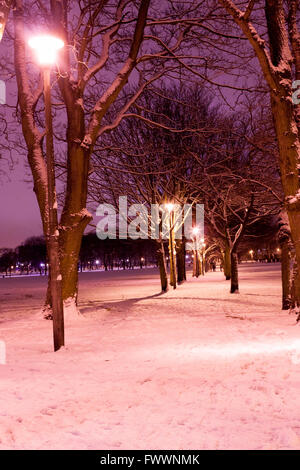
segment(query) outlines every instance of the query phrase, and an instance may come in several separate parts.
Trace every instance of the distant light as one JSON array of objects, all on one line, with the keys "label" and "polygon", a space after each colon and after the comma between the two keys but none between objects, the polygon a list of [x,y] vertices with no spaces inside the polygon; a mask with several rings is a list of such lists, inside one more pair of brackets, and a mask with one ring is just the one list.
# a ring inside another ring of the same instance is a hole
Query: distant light
[{"label": "distant light", "polygon": [[199,227],[194,227],[192,231],[193,235],[197,235],[199,232]]},{"label": "distant light", "polygon": [[97,260],[95,262],[97,266],[99,264],[99,260]]},{"label": "distant light", "polygon": [[167,208],[168,212],[172,212],[174,208],[174,204],[172,203],[167,203],[169,204],[165,204],[166,208]]},{"label": "distant light", "polygon": [[249,253],[251,256],[253,254],[253,250],[250,250]]},{"label": "distant light", "polygon": [[204,243],[204,238],[201,238],[201,243]]},{"label": "distant light", "polygon": [[39,36],[32,37],[28,42],[29,46],[36,51],[37,59],[40,65],[53,65],[56,61],[57,51],[64,46],[64,42],[60,39],[53,36],[47,35],[43,35]]},{"label": "distant light", "polygon": [[141,259],[142,263],[144,260],[143,256]]},{"label": "distant light", "polygon": [[44,263],[40,263],[40,267],[43,267],[41,268],[45,267],[45,264]]}]

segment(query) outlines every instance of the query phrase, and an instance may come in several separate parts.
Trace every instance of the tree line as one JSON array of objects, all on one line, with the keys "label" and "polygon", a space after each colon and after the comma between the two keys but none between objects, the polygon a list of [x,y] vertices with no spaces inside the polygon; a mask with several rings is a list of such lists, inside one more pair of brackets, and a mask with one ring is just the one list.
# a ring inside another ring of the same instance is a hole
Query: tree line
[{"label": "tree line", "polygon": [[[269,219],[269,225],[285,227],[284,233],[288,235],[288,252],[294,256],[293,273],[289,273],[290,262],[285,264],[285,278],[289,287],[289,306],[297,313],[300,307],[300,262],[299,133],[299,108],[292,103],[293,81],[298,78],[300,68],[298,17],[298,1],[289,0],[242,1],[220,0],[177,2],[163,2],[155,0],[103,2],[54,0],[48,2],[15,0],[3,43],[14,50],[14,64],[9,57],[1,63],[3,78],[15,76],[18,93],[16,126],[21,125],[23,138],[15,137],[13,130],[6,135],[14,149],[27,156],[47,243],[48,226],[42,82],[40,72],[27,53],[27,33],[44,27],[64,40],[65,45],[53,74],[54,115],[57,176],[65,183],[59,199],[60,214],[59,239],[63,298],[77,303],[78,279],[77,267],[83,234],[92,217],[86,208],[90,199],[110,200],[124,183],[133,200],[143,198],[148,205],[152,198],[165,201],[166,197],[183,202],[203,202],[206,208],[208,232],[220,248],[233,293],[238,291],[237,255],[244,237],[260,236],[254,229],[265,219]],[[202,95],[201,106],[193,106],[205,87],[215,108],[210,109]],[[165,261],[161,255],[161,277],[165,276]],[[46,304],[52,304],[47,295]]]}]

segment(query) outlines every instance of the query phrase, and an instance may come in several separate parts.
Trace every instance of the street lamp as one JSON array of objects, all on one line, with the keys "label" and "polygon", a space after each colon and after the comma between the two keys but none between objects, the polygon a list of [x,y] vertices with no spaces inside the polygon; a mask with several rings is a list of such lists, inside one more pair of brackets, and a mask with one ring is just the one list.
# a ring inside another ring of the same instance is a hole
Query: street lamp
[{"label": "street lamp", "polygon": [[169,244],[170,266],[170,284],[175,290],[176,288],[176,254],[175,247],[174,226],[174,209],[175,205],[172,203],[166,203],[165,206],[169,213]]},{"label": "street lamp", "polygon": [[41,36],[36,36],[32,38],[28,41],[29,46],[35,51],[37,60],[40,65],[46,67],[50,69],[53,64],[55,64],[57,56],[57,51],[64,46],[64,42],[60,39],[56,37],[49,35],[39,35]]},{"label": "street lamp", "polygon": [[54,153],[53,140],[53,131],[51,107],[51,98],[50,75],[51,66],[56,62],[57,51],[65,45],[61,39],[48,35],[32,37],[27,44],[35,51],[37,60],[42,69],[44,82],[45,123],[46,141],[47,184],[47,194],[48,198],[47,205],[48,216],[47,237],[47,246],[49,257],[50,273],[50,289],[53,317],[53,326],[54,352],[61,348],[64,344],[64,322],[62,292],[59,253],[57,205],[55,182]]}]

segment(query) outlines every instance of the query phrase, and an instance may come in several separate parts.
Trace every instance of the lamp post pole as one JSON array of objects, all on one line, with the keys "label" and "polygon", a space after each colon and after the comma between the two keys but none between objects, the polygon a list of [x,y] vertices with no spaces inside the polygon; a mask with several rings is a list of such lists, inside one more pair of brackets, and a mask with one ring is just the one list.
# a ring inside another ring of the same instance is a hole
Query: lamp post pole
[{"label": "lamp post pole", "polygon": [[48,227],[47,240],[49,260],[50,289],[53,315],[53,329],[54,351],[59,350],[64,344],[64,325],[61,277],[60,268],[59,251],[57,205],[55,182],[54,152],[53,141],[53,131],[51,105],[50,66],[43,66],[44,90],[45,116],[46,138],[46,154],[48,190]]},{"label": "lamp post pole", "polygon": [[205,273],[205,251],[206,243],[202,243],[202,248],[201,259],[202,275],[206,274]]},{"label": "lamp post pole", "polygon": [[194,237],[193,250],[193,277],[198,277],[199,275],[199,259],[197,245],[196,246],[197,242],[196,236]]}]

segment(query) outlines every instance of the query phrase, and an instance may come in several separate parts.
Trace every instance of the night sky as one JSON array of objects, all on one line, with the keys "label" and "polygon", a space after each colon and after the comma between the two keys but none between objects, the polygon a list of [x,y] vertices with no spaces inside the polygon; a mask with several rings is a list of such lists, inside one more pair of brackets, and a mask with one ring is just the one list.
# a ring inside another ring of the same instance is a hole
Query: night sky
[{"label": "night sky", "polygon": [[0,248],[8,247],[9,248],[14,248],[28,237],[42,234],[42,229],[38,207],[35,195],[32,188],[34,184],[24,182],[24,179],[29,180],[28,175],[28,169],[26,169],[24,163],[19,155],[19,163],[15,165],[12,171],[8,170],[4,164],[4,170],[7,171],[7,176],[1,177],[0,190],[0,211],[2,220],[0,234]]},{"label": "night sky", "polygon": [[[27,163],[27,158],[25,152],[23,156],[15,152],[13,155],[14,164],[12,170],[9,166],[8,163],[4,161],[0,163],[1,167],[0,182],[0,209],[1,219],[0,242],[0,248],[14,248],[31,236],[37,236],[42,235],[42,228],[39,211],[33,188],[32,176]],[[6,101],[8,105],[15,106],[17,93],[15,79],[14,78],[6,84]],[[7,54],[7,48],[3,41],[0,45],[0,58]],[[21,126],[19,128],[21,136]],[[2,78],[0,73],[0,79]]]}]

